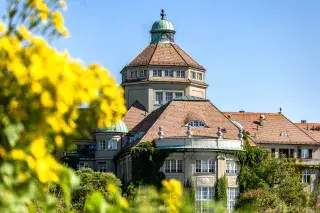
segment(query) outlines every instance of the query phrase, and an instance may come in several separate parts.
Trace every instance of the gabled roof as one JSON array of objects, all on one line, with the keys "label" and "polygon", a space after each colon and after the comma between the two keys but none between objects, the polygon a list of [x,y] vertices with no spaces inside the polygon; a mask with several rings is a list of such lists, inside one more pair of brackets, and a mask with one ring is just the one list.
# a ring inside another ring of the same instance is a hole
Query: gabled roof
[{"label": "gabled roof", "polygon": [[[244,127],[245,131],[250,133],[249,137],[256,143],[266,143],[275,144],[273,143],[282,144],[320,144],[304,132],[282,114],[276,113],[262,113],[240,112],[224,112],[225,115],[230,117],[231,120],[238,122]],[[259,118],[263,114],[265,117],[263,125],[264,126],[260,125]],[[282,133],[286,133],[287,136],[281,136]]]},{"label": "gabled roof", "polygon": [[191,67],[197,69],[206,70],[194,60],[177,45],[173,43],[156,43],[154,44],[149,44],[134,60],[129,63],[126,67],[146,66],[148,65],[171,66],[178,66]]},{"label": "gabled roof", "polygon": [[164,134],[163,136],[164,138],[171,137],[187,137],[187,127],[185,126],[187,117],[188,117],[193,113],[197,114],[197,118],[201,117],[203,122],[208,126],[206,127],[194,127],[191,129],[193,137],[217,137],[217,132],[218,127],[225,128],[226,130],[222,137],[228,139],[238,139],[238,135],[239,131],[237,127],[213,105],[209,101],[205,100],[200,101],[200,100],[193,101],[189,100],[173,100],[154,111],[139,123],[136,127],[132,129],[132,134],[139,132],[144,132],[144,135],[140,141],[152,141],[158,138],[159,127],[162,126]]},{"label": "gabled roof", "polygon": [[320,143],[320,123],[295,123],[295,125],[296,125],[306,133],[312,137],[314,139]]},{"label": "gabled roof", "polygon": [[140,102],[136,100],[129,108],[122,120],[126,125],[129,131],[142,121],[147,115],[148,113],[146,109]]}]

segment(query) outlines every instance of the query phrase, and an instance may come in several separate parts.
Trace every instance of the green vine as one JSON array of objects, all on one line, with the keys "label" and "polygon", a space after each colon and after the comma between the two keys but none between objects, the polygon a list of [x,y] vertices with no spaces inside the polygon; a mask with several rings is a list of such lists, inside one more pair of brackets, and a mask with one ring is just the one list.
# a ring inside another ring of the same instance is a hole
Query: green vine
[{"label": "green vine", "polygon": [[215,190],[215,200],[222,203],[225,207],[227,204],[227,180],[225,176],[219,178],[216,183]]},{"label": "green vine", "polygon": [[190,177],[187,181],[186,185],[186,189],[188,193],[189,202],[193,204],[195,203],[195,186],[194,179],[193,181]]},{"label": "green vine", "polygon": [[132,181],[134,184],[138,183],[149,184],[154,185],[161,188],[161,181],[166,178],[163,172],[159,171],[163,164],[165,160],[170,154],[171,152],[158,149],[152,142],[142,142],[135,146],[130,149],[130,153],[132,157]]}]

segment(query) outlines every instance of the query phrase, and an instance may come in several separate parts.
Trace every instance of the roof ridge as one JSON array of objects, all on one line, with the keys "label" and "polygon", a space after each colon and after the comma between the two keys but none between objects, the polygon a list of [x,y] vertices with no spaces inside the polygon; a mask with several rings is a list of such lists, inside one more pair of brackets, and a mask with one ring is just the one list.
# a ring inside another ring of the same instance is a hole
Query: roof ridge
[{"label": "roof ridge", "polygon": [[280,115],[280,113],[272,112],[236,112],[226,111],[222,113],[226,113],[241,114],[269,114],[276,115]]},{"label": "roof ridge", "polygon": [[178,54],[186,64],[188,66],[190,66],[187,62],[182,56],[172,43],[170,42],[171,45]]},{"label": "roof ridge", "polygon": [[319,144],[320,144],[320,142],[317,141],[312,137],[304,131],[298,126],[285,116],[282,114],[281,113],[282,117],[283,117],[289,121],[291,123],[302,132],[306,135],[312,140]]},{"label": "roof ridge", "polygon": [[155,47],[153,53],[152,53],[150,58],[147,64],[148,65],[150,65],[150,63],[158,46],[158,42],[159,43],[158,41],[155,45]]}]

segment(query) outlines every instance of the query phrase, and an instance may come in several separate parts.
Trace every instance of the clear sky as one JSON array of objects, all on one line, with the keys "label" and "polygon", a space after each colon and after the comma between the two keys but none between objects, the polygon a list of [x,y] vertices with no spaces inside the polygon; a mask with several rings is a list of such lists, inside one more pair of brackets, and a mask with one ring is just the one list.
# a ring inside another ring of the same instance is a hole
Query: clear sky
[{"label": "clear sky", "polygon": [[[164,0],[158,1],[140,0],[68,0],[69,9],[65,14],[65,20],[71,34],[70,39],[60,39],[52,44],[60,50],[67,49],[73,57],[78,58],[87,64],[97,61],[110,70],[120,83],[120,70],[148,45],[150,38],[149,31],[154,21],[158,20],[161,8],[165,9],[168,19],[174,24],[176,31],[175,42],[199,63],[206,68],[206,80],[209,85],[206,97],[222,111],[233,111],[244,110],[248,112],[278,112],[280,105],[287,117],[296,122],[305,119],[309,122],[320,122],[320,115],[319,111],[320,103],[320,0],[299,1],[295,0],[230,0],[226,1],[206,0]],[[0,5],[0,11],[4,9],[3,1]]]}]

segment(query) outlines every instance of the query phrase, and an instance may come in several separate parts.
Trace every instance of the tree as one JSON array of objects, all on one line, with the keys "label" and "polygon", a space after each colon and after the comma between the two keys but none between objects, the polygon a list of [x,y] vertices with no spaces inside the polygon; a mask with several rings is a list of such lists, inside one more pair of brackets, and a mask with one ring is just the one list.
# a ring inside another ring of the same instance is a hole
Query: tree
[{"label": "tree", "polygon": [[300,174],[295,165],[295,159],[281,158],[273,158],[266,149],[258,147],[252,147],[247,145],[244,152],[239,153],[239,158],[241,166],[241,171],[238,178],[242,193],[236,208],[240,209],[249,208],[254,212],[267,212],[271,209],[280,209],[285,208],[290,212],[304,212],[308,207],[308,202],[309,196],[303,189],[300,179]]},{"label": "tree", "polygon": [[[125,110],[122,88],[117,86],[115,79],[108,74],[107,70],[97,64],[86,66],[71,58],[67,52],[58,52],[46,42],[46,38],[51,40],[63,36],[68,36],[68,32],[64,25],[64,21],[61,12],[66,6],[64,0],[7,0],[7,10],[4,21],[0,23],[0,139],[0,212],[17,212],[42,211],[46,212],[55,211],[56,207],[56,200],[47,190],[48,184],[55,183],[62,189],[64,201],[67,209],[70,209],[71,191],[78,183],[76,176],[70,169],[57,162],[51,154],[51,150],[68,148],[73,144],[72,139],[82,134],[86,134],[85,130],[101,126],[107,126],[115,123],[125,114]],[[89,107],[88,114],[79,117],[79,106],[84,104]]]}]

